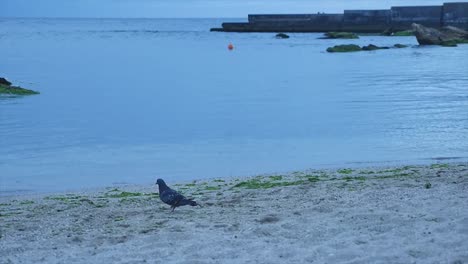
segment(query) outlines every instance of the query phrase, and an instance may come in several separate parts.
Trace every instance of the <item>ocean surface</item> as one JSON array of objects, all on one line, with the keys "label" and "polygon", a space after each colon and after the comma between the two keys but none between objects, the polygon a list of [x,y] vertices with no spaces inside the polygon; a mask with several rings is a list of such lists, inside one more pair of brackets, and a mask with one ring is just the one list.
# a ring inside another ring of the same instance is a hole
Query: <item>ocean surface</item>
[{"label": "ocean surface", "polygon": [[[13,193],[63,191],[123,184],[154,184],[158,177],[173,182],[216,177],[247,176],[265,173],[280,173],[311,168],[348,167],[467,160],[468,153],[468,44],[456,48],[418,47],[414,37],[392,37],[364,36],[357,40],[319,40],[320,34],[290,34],[290,39],[275,39],[273,33],[229,33],[209,32],[210,27],[219,27],[223,21],[243,21],[239,19],[0,19],[0,77],[5,77],[15,84],[40,91],[41,95],[24,97],[0,97],[0,194],[7,195]],[[327,47],[344,43],[391,45],[398,43],[413,45],[408,48],[341,54],[325,53]],[[234,51],[227,50],[228,43],[234,44]]]}]

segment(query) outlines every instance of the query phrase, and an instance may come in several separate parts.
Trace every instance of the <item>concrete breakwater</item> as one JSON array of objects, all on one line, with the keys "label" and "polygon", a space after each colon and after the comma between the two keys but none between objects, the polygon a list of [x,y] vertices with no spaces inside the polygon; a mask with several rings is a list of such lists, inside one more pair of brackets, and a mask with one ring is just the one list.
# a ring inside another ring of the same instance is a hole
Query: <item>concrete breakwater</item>
[{"label": "concrete breakwater", "polygon": [[411,29],[411,23],[417,23],[425,26],[438,28],[446,26],[453,26],[461,28],[468,29],[468,2],[454,2],[450,3],[445,3],[440,6],[397,6],[390,9],[374,10],[344,10],[343,14],[327,14],[323,13],[311,14],[254,14],[248,15],[248,23],[223,23],[221,28],[212,28],[211,31],[235,32],[316,32],[339,31],[345,31],[367,33],[378,33],[386,31],[399,31]]}]

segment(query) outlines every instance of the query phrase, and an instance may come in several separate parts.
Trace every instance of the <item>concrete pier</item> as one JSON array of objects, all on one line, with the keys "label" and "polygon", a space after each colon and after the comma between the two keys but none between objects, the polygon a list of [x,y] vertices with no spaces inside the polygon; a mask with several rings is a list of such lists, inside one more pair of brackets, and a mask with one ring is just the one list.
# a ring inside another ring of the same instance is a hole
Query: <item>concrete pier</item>
[{"label": "concrete pier", "polygon": [[390,12],[392,17],[391,22],[392,29],[397,30],[406,30],[410,28],[412,23],[416,23],[421,24],[427,27],[432,27],[437,28],[442,26],[442,6],[409,6],[405,7],[392,7]]},{"label": "concrete pier", "polygon": [[344,10],[344,18],[342,24],[342,31],[365,32],[381,32],[391,27],[391,10]]},{"label": "concrete pier", "polygon": [[442,26],[454,26],[456,27],[468,29],[468,3],[444,3],[443,8],[442,22]]},{"label": "concrete pier", "polygon": [[386,31],[394,31],[409,30],[412,23],[417,23],[429,27],[439,28],[445,26],[454,26],[468,30],[468,2],[455,2],[451,3],[445,3],[440,6],[399,6],[381,10],[344,10],[343,14],[326,14],[322,13],[312,14],[254,14],[248,15],[248,23],[223,23],[221,28],[216,28],[210,30],[214,31],[235,32],[314,32],[345,31],[363,33],[380,33]]}]

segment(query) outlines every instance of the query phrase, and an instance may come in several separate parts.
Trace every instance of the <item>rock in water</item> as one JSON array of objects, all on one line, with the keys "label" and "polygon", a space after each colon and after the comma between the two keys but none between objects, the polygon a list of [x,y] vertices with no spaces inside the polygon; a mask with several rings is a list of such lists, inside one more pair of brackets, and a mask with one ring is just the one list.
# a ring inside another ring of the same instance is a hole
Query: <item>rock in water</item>
[{"label": "rock in water", "polygon": [[370,45],[364,46],[363,45],[362,50],[366,51],[370,51],[382,49],[389,49],[389,47],[380,47],[372,44],[368,44]]},{"label": "rock in water", "polygon": [[326,32],[328,33],[324,33],[324,37],[319,38],[321,39],[357,39],[360,37],[356,34],[351,32]]},{"label": "rock in water", "polygon": [[421,45],[436,45],[451,46],[455,46],[460,43],[468,43],[468,32],[458,28],[449,26],[445,27],[440,30],[423,26],[419,24],[413,23],[412,28],[414,32],[418,42]]},{"label": "rock in water", "polygon": [[351,52],[360,51],[362,50],[360,46],[353,44],[350,44],[346,45],[335,45],[337,46],[327,48],[327,52]]},{"label": "rock in water", "polygon": [[394,47],[397,48],[404,48],[408,47],[408,45],[400,44],[395,44]]},{"label": "rock in water", "polygon": [[285,39],[289,38],[289,35],[288,35],[284,33],[279,33],[274,36],[278,39]]},{"label": "rock in water", "polygon": [[39,94],[39,92],[23,88],[17,86],[13,86],[10,84],[13,84],[4,78],[0,78],[0,96],[1,94],[12,95],[28,95]]},{"label": "rock in water", "polygon": [[11,86],[9,85],[13,84],[4,78],[0,77],[0,84],[2,84],[6,86]]}]

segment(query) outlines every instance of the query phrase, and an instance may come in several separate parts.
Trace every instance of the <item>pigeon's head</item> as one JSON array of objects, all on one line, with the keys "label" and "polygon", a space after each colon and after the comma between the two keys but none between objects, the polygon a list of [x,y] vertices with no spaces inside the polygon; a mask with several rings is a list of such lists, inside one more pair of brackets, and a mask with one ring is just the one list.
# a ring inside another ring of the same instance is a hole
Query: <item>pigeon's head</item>
[{"label": "pigeon's head", "polygon": [[158,178],[156,184],[160,186],[165,186],[166,185],[164,181],[165,180],[159,179]]}]

